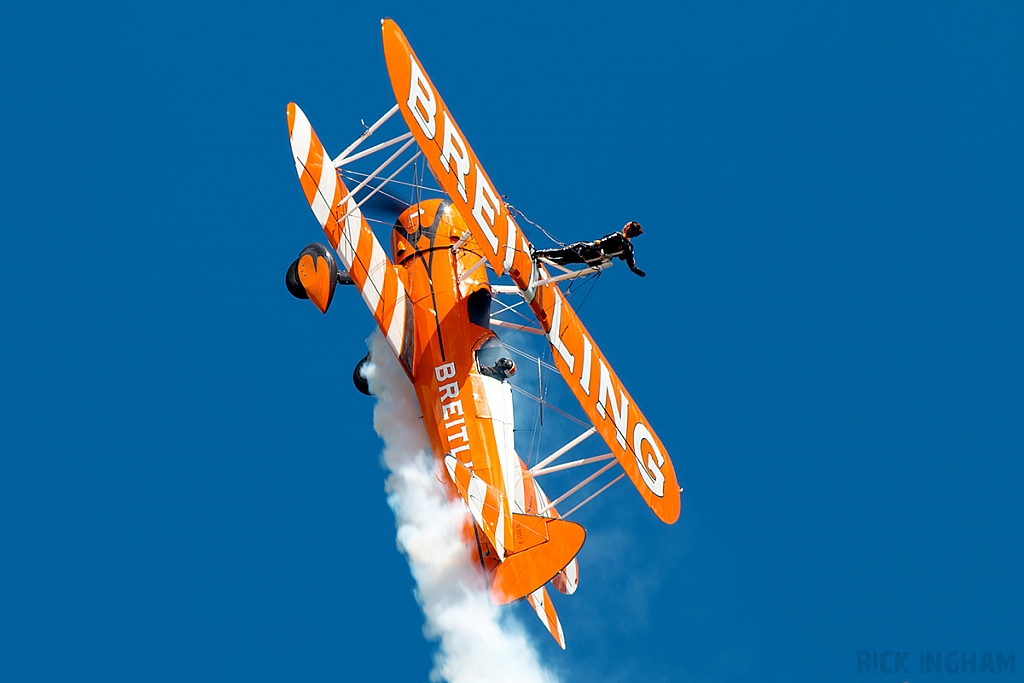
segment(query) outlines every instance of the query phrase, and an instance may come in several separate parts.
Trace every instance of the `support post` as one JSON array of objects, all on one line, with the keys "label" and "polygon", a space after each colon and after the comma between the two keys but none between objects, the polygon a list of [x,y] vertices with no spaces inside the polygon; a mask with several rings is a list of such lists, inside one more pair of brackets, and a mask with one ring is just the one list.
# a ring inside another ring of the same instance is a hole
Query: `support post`
[{"label": "support post", "polygon": [[376,122],[359,136],[354,142],[339,155],[335,158],[333,162],[336,167],[344,161],[347,154],[357,148],[361,142],[369,137],[384,123],[400,110],[397,102],[391,109]]},{"label": "support post", "polygon": [[530,469],[531,473],[541,469],[553,462],[566,453],[577,446],[596,432],[596,427],[591,426],[590,428],[562,447]]}]

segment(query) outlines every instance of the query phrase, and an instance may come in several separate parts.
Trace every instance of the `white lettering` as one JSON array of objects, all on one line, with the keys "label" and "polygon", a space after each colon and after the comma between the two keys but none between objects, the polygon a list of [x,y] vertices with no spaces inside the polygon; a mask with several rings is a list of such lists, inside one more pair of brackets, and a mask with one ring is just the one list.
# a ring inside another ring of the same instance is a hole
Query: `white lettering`
[{"label": "white lettering", "polygon": [[516,224],[512,216],[505,212],[507,230],[504,259],[503,264],[506,270],[510,269],[513,265],[515,254],[515,239],[517,228]]},{"label": "white lettering", "polygon": [[450,443],[455,437],[459,437],[463,442],[469,443],[467,426],[463,425],[460,431],[453,434],[448,434],[447,437]]},{"label": "white lettering", "polygon": [[591,373],[592,345],[586,334],[582,334],[583,350],[582,370],[580,380],[580,385],[587,396],[590,396]]},{"label": "white lettering", "polygon": [[[633,449],[638,465],[639,472],[644,482],[653,493],[659,497],[664,495],[665,478],[660,468],[664,465],[665,459],[653,438],[652,434],[643,422],[638,421],[635,425],[633,435]],[[650,447],[645,464],[642,458],[642,446],[645,441]]]},{"label": "white lettering", "polygon": [[561,297],[558,289],[554,288],[552,292],[554,296],[554,303],[551,326],[548,336],[550,342],[552,346],[559,354],[568,367],[569,373],[573,373],[574,367],[575,359],[564,343],[561,338]]},{"label": "white lettering", "polygon": [[470,163],[465,144],[458,134],[454,125],[449,116],[447,111],[442,111],[443,131],[442,136],[443,142],[440,160],[441,164],[447,172],[452,173],[451,162],[455,164],[455,177],[460,195],[468,204],[468,198],[465,183],[465,179],[470,170]]},{"label": "white lettering", "polygon": [[464,414],[461,400],[456,400],[442,405],[443,419],[447,420],[454,415],[462,415]]},{"label": "white lettering", "polygon": [[[448,420],[455,415],[465,415],[461,400],[457,399],[459,392],[458,381],[438,385],[439,401],[443,420]],[[465,444],[453,449],[449,452],[453,454],[469,449],[469,441],[468,428],[465,417],[459,417],[444,423],[445,433],[449,446],[454,439],[460,440]],[[447,363],[435,367],[435,375],[439,381],[455,378],[457,372],[455,363]],[[461,425],[461,429],[453,433],[449,431]]]},{"label": "white lettering", "polygon": [[455,377],[456,371],[455,364],[452,362],[435,367],[435,375],[438,382]]},{"label": "white lettering", "polygon": [[475,199],[472,214],[478,226],[487,239],[492,251],[497,255],[498,245],[498,238],[492,228],[500,210],[497,195],[486,180],[480,167],[474,164],[476,186],[475,191]]},{"label": "white lettering", "polygon": [[410,54],[410,78],[409,95],[407,101],[407,105],[417,122],[428,139],[433,139],[435,135],[436,123],[435,119],[437,104],[433,91],[425,75],[420,69],[414,56]]},{"label": "white lettering", "polygon": [[442,402],[447,398],[456,398],[459,394],[458,382],[452,382],[438,386],[438,390],[441,395],[439,400]]},{"label": "white lettering", "polygon": [[607,420],[608,405],[610,407],[616,430],[616,440],[624,449],[626,445],[625,435],[628,429],[628,422],[627,413],[628,401],[624,391],[620,389],[620,402],[617,406],[614,395],[614,387],[611,380],[611,375],[602,358],[598,357],[599,371],[599,393],[596,408],[600,415]]}]

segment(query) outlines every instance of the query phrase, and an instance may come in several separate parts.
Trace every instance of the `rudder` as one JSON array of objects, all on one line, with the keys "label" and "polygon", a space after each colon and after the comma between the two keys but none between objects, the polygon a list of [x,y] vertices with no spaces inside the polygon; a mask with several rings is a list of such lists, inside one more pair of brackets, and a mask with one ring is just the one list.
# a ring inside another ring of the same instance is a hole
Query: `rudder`
[{"label": "rudder", "polygon": [[512,526],[519,551],[506,555],[503,562],[490,574],[491,600],[497,604],[505,604],[526,597],[540,588],[571,562],[582,546],[586,537],[586,531],[581,525],[570,521],[529,515],[513,514]]}]

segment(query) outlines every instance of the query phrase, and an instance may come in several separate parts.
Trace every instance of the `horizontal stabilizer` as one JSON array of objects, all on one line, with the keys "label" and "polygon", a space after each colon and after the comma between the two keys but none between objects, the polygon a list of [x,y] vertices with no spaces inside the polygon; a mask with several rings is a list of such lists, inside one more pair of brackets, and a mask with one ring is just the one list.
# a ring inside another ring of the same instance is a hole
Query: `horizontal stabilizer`
[{"label": "horizontal stabilizer", "polygon": [[565,650],[566,647],[564,635],[560,621],[547,593],[546,589],[543,587],[526,597],[529,603],[536,613],[540,620],[555,639],[561,649]]},{"label": "horizontal stabilizer", "polygon": [[[527,470],[524,475],[530,485],[527,490],[532,490],[533,496],[527,498],[527,514],[537,514],[540,508],[547,508],[543,516],[555,518],[561,517],[556,508],[550,505],[549,499],[536,479]],[[578,559],[575,558],[570,562],[551,580],[552,585],[563,594],[572,595],[578,587]]]},{"label": "horizontal stabilizer", "polygon": [[525,597],[541,588],[573,560],[585,541],[586,531],[581,525],[566,520],[526,515],[512,514],[512,531],[520,551],[508,555],[491,574],[491,600],[497,604],[505,604]]}]

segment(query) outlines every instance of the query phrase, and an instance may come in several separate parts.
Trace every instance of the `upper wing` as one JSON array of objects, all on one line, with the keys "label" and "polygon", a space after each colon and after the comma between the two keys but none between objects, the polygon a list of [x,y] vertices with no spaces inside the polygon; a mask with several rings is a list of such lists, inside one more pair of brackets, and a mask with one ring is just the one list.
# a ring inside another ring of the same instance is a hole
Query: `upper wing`
[{"label": "upper wing", "polygon": [[663,445],[557,286],[549,284],[537,288],[536,295],[530,305],[547,334],[556,366],[628,477],[657,516],[667,523],[676,522],[680,512],[680,492],[673,466]]},{"label": "upper wing", "polygon": [[506,271],[523,291],[529,287],[534,269],[528,242],[497,193],[433,85],[430,81],[400,28],[390,18],[382,21],[385,57],[394,92],[405,121],[427,159],[432,171],[469,227],[495,272],[500,275]]},{"label": "upper wing", "polygon": [[406,293],[406,285],[402,280],[402,271],[391,263],[344,184],[304,113],[295,103],[288,103],[287,110],[289,135],[296,168],[305,196],[332,246],[336,251],[375,318],[382,332],[408,374],[413,377],[415,360],[415,335],[412,304]]},{"label": "upper wing", "polygon": [[492,267],[499,275],[507,271],[526,298],[548,337],[558,369],[634,485],[658,517],[669,524],[678,519],[681,501],[674,469],[665,448],[627,392],[555,283],[538,284],[548,277],[543,267],[536,267],[530,257],[530,245],[508,211],[396,23],[387,19],[382,22],[384,49],[388,69],[399,108],[433,172],[485,252]]}]

